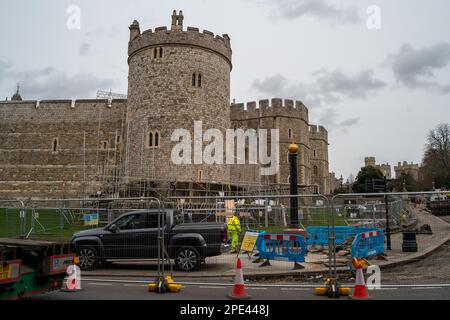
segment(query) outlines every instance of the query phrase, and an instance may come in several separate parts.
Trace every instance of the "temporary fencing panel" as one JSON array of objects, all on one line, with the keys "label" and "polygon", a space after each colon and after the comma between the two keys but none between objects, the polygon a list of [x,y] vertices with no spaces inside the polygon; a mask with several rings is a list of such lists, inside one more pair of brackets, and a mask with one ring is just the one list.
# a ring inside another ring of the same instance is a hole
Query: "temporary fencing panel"
[{"label": "temporary fencing panel", "polygon": [[385,250],[384,245],[385,240],[384,233],[383,229],[372,229],[374,230],[364,232],[357,234],[352,244],[351,251],[352,257],[363,258],[367,258],[371,256],[382,254]]},{"label": "temporary fencing panel", "polygon": [[[323,246],[328,245],[329,232],[332,232],[332,228],[330,229],[327,227],[322,227],[307,227],[306,230],[309,237],[307,241],[307,245],[321,245]],[[334,230],[336,239],[335,240],[335,245],[339,245],[346,241],[350,237],[354,237],[359,233],[368,231],[374,228],[363,227],[341,226],[335,226]]]},{"label": "temporary fencing panel", "polygon": [[305,262],[305,255],[307,250],[306,246],[306,242],[303,236],[299,235],[273,234],[269,233],[262,233],[258,236],[257,247],[261,258],[265,259],[274,260],[280,260],[296,262]]}]

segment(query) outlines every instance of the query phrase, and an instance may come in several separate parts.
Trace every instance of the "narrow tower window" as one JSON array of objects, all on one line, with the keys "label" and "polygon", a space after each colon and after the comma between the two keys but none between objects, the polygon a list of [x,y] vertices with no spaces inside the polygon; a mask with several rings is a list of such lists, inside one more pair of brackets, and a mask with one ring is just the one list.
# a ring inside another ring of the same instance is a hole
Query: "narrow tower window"
[{"label": "narrow tower window", "polygon": [[154,134],[155,141],[154,142],[154,146],[157,147],[159,146],[159,132],[156,131]]},{"label": "narrow tower window", "polygon": [[155,130],[149,130],[147,134],[145,145],[146,147],[150,148],[154,148],[159,147],[160,141],[160,135],[159,131]]},{"label": "narrow tower window", "polygon": [[157,56],[157,48],[154,48],[154,57],[156,60]]},{"label": "narrow tower window", "polygon": [[193,73],[192,76],[192,86],[194,86],[195,88],[196,84],[196,73]]},{"label": "narrow tower window", "polygon": [[58,146],[58,139],[56,138],[54,138],[52,144],[52,150],[53,152],[57,152]]},{"label": "narrow tower window", "polygon": [[162,58],[163,54],[163,48],[161,48],[163,47],[159,48],[159,57]]},{"label": "narrow tower window", "polygon": [[198,74],[198,84],[197,82],[198,87],[201,87],[202,83],[202,78],[201,74]]},{"label": "narrow tower window", "polygon": [[292,139],[292,130],[290,127],[288,130],[288,139]]},{"label": "narrow tower window", "polygon": [[316,176],[318,175],[318,168],[319,167],[315,166],[313,168],[313,175]]},{"label": "narrow tower window", "polygon": [[199,170],[198,173],[198,180],[199,182],[203,181],[203,170]]},{"label": "narrow tower window", "polygon": [[148,147],[153,147],[153,133],[151,130],[148,134]]}]

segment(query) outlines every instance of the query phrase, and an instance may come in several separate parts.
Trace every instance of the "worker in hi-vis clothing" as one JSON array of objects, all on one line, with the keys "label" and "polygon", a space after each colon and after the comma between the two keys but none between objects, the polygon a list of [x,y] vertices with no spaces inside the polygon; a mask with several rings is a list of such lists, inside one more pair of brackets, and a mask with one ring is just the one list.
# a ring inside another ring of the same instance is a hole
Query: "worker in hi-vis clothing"
[{"label": "worker in hi-vis clothing", "polygon": [[231,244],[230,253],[235,253],[237,252],[238,240],[239,235],[241,231],[241,228],[239,219],[235,210],[232,217],[229,220],[227,225],[228,227],[229,238],[231,238]]}]

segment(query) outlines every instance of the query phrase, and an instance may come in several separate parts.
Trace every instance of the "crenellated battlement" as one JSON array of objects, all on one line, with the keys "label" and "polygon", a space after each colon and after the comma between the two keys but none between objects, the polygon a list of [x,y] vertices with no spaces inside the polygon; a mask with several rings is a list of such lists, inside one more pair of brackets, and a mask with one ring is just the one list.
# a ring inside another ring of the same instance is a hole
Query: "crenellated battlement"
[{"label": "crenellated battlement", "polygon": [[182,22],[183,18],[181,10],[178,16],[175,11],[172,17],[172,25],[170,30],[165,26],[155,28],[153,32],[151,28],[141,33],[139,23],[135,20],[130,26],[130,38],[128,51],[129,59],[137,52],[147,48],[156,47],[166,45],[177,45],[198,47],[211,50],[224,57],[231,66],[231,57],[232,53],[230,41],[230,37],[226,34],[221,35],[216,35],[212,32],[204,29],[201,33],[198,27],[187,27],[187,31],[183,30],[183,26]]},{"label": "crenellated battlement", "polygon": [[92,107],[103,106],[109,108],[118,107],[122,108],[127,103],[127,99],[114,99],[110,100],[106,99],[79,99],[75,100],[63,99],[55,99],[51,100],[33,100],[11,101],[0,101],[0,107],[17,106],[15,107],[28,106],[28,107],[32,106],[37,109],[44,107],[54,107],[63,108],[74,109],[80,106],[91,105]]},{"label": "crenellated battlement", "polygon": [[244,103],[232,103],[230,107],[231,121],[240,120],[248,120],[257,118],[268,117],[281,116],[301,119],[308,122],[308,110],[304,104],[300,101],[296,101],[289,99],[272,98],[271,100],[267,99],[259,100],[258,104],[256,101]]},{"label": "crenellated battlement", "polygon": [[314,125],[310,125],[309,128],[309,133],[310,139],[321,139],[327,141],[328,141],[328,132],[323,126],[319,125],[320,126]]},{"label": "crenellated battlement", "polygon": [[402,161],[404,162],[398,162],[398,165],[393,167],[396,170],[400,170],[415,169],[419,169],[419,164],[411,162],[409,163],[406,161]]}]

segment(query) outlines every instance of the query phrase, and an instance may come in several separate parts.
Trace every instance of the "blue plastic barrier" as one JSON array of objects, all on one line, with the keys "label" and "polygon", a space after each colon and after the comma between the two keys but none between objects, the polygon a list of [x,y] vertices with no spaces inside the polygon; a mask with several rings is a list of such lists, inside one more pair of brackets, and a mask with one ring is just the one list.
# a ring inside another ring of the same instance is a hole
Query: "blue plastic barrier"
[{"label": "blue plastic barrier", "polygon": [[265,233],[261,233],[258,237],[256,244],[258,250],[261,258],[271,260],[278,260],[298,262],[305,262],[305,255],[307,251],[307,246],[304,237],[300,235],[279,234]]},{"label": "blue plastic barrier", "polygon": [[[308,236],[307,245],[321,245],[323,246],[328,245],[328,240],[329,236],[328,231],[328,226],[317,226],[315,227],[307,227],[306,229]],[[335,226],[335,244],[339,245],[346,241],[350,237],[355,236],[359,233],[369,231],[375,228],[362,227],[344,226]],[[330,228],[330,232],[332,232],[332,228]]]},{"label": "blue plastic barrier", "polygon": [[385,239],[383,230],[378,228],[373,228],[372,230],[364,232],[357,234],[355,238],[352,243],[351,250],[351,254],[352,258],[367,258],[371,256],[382,254],[385,251],[384,246]]}]

